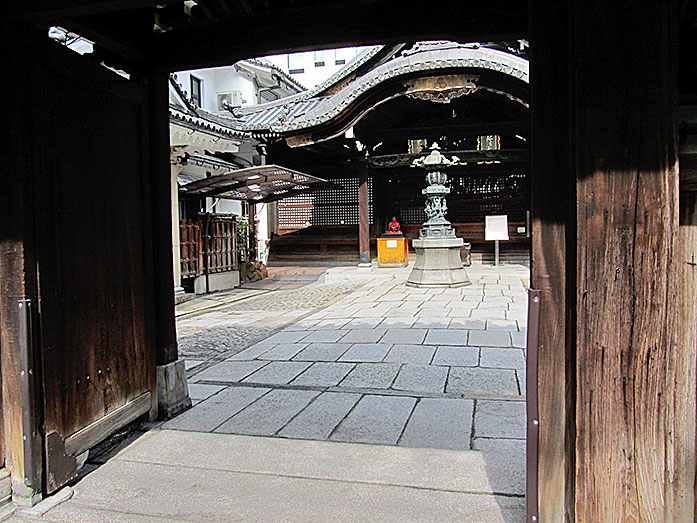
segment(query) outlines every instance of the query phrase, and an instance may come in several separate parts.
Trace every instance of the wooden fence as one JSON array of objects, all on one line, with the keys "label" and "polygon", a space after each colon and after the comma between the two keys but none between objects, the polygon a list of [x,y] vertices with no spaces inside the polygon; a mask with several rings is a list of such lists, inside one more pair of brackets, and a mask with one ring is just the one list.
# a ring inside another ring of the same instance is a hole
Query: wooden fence
[{"label": "wooden fence", "polygon": [[180,242],[181,274],[182,278],[196,277],[207,273],[215,273],[235,270],[238,266],[237,239],[236,220],[232,217],[213,216],[208,218],[204,217],[193,220],[180,220]]}]

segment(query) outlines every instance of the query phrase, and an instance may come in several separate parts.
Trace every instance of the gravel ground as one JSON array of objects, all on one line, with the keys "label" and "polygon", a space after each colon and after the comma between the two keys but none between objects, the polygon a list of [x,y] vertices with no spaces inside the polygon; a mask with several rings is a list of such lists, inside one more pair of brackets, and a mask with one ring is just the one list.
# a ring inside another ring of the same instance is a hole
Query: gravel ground
[{"label": "gravel ground", "polygon": [[[178,339],[180,356],[189,359],[206,359],[218,356],[230,356],[266,338],[276,331],[325,306],[337,298],[350,292],[361,285],[356,283],[309,285],[297,289],[277,290],[235,302],[216,309],[184,317],[178,321]],[[229,315],[230,321],[225,324],[205,325],[205,318],[219,318],[221,314]],[[249,319],[249,313],[257,311],[287,313],[263,317],[256,321]],[[189,325],[191,318],[202,321],[197,321],[195,325]]]}]

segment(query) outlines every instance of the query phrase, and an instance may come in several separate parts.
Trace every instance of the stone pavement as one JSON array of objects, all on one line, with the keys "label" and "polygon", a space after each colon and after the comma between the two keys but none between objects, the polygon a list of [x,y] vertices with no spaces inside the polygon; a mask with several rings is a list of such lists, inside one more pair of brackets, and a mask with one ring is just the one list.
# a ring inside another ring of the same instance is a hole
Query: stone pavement
[{"label": "stone pavement", "polygon": [[[43,515],[47,521],[247,521],[429,521],[524,522],[525,432],[525,336],[528,268],[518,265],[496,267],[476,265],[467,269],[473,285],[458,289],[417,289],[404,286],[409,269],[337,267],[304,275],[277,274],[272,280],[215,296],[212,307],[192,307],[177,319],[181,348],[187,362],[193,408],[147,433],[76,484],[76,497]],[[167,484],[167,492],[152,496],[153,484]],[[103,488],[114,489],[119,495],[104,500]]]},{"label": "stone pavement", "polygon": [[[289,300],[283,300],[284,318],[294,319],[286,327],[243,350],[222,359],[208,360],[190,368],[189,388],[195,407],[166,424],[165,428],[200,431],[465,450],[477,449],[479,445],[522,445],[525,429],[524,411],[526,292],[523,281],[529,275],[526,267],[518,266],[491,267],[479,265],[469,269],[472,286],[455,289],[418,289],[403,285],[408,270],[376,270],[364,273],[354,268],[335,268],[328,271],[325,279],[344,283],[327,283],[304,287],[304,293],[350,288],[350,280],[363,280],[363,285],[318,311],[299,317],[306,309],[293,309]],[[213,322],[219,327],[240,318],[226,310],[179,323],[180,327]],[[262,323],[279,313],[268,309],[256,322]]]}]

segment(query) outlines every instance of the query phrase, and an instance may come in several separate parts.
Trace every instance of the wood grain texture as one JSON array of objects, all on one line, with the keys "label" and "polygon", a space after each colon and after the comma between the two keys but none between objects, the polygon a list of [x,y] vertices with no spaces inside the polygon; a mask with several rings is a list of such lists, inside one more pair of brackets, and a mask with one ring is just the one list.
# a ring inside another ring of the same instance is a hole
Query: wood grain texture
[{"label": "wood grain texture", "polygon": [[568,411],[573,408],[573,383],[567,360],[573,353],[568,346],[569,328],[573,333],[573,318],[567,318],[569,288],[574,289],[574,231],[572,213],[573,179],[570,160],[567,12],[562,2],[532,2],[530,14],[531,26],[531,122],[532,250],[531,287],[542,291],[538,363],[538,406],[540,418],[539,435],[538,479],[539,521],[550,522],[573,520],[570,498],[573,494],[573,464],[570,460],[568,431],[574,423]]},{"label": "wood grain texture", "polygon": [[368,182],[368,172],[365,162],[359,162],[358,169],[358,177],[359,181],[358,198],[359,230],[359,251],[361,262],[370,262],[370,249],[369,244],[370,240],[369,231],[369,205]]},{"label": "wood grain texture", "polygon": [[147,139],[143,144],[149,152],[149,168],[144,181],[149,182],[149,197],[150,224],[146,229],[146,238],[152,245],[152,259],[155,270],[152,276],[155,305],[155,319],[157,343],[157,365],[163,365],[177,360],[178,355],[174,309],[174,280],[172,254],[172,214],[169,129],[169,90],[168,75],[160,71],[150,71],[147,80]]},{"label": "wood grain texture", "polygon": [[33,172],[34,156],[32,122],[25,108],[30,107],[35,90],[31,65],[36,60],[37,48],[31,44],[39,38],[45,41],[45,35],[34,29],[20,24],[0,24],[4,33],[21,47],[16,52],[9,54],[5,63],[7,76],[12,80],[14,88],[10,90],[5,115],[7,126],[13,130],[9,134],[3,171],[0,175],[0,355],[2,422],[0,431],[2,443],[2,458],[14,478],[24,477],[23,437],[22,420],[23,411],[20,382],[20,352],[18,299],[31,299],[35,305],[37,296],[35,262],[35,241],[33,215],[33,193],[34,187]]},{"label": "wood grain texture", "polygon": [[674,376],[674,387],[669,387],[667,403],[666,429],[668,436],[666,459],[666,521],[694,521],[697,498],[695,491],[695,472],[697,465],[694,433],[697,423],[695,400],[697,396],[697,306],[694,301],[697,294],[697,192],[683,192],[680,198],[680,220],[675,252],[674,277],[671,281],[670,298],[675,301],[676,312],[669,327],[671,334],[668,356],[667,376]]},{"label": "wood grain texture", "polygon": [[[152,256],[148,251],[151,239],[148,233],[149,213],[149,161],[145,89],[133,81],[128,81],[44,39],[49,50],[41,67],[45,74],[45,92],[35,98],[37,159],[36,184],[37,257],[39,274],[45,433],[56,431],[64,438],[101,418],[141,394],[155,390],[155,341],[153,317]],[[171,271],[171,244],[169,266]]]},{"label": "wood grain texture", "polygon": [[[685,483],[693,484],[695,426],[685,426],[684,419],[694,418],[694,392],[688,401],[676,395],[694,390],[694,331],[697,326],[694,309],[694,277],[685,279],[685,253],[690,241],[680,241],[679,224],[677,157],[673,119],[675,88],[672,30],[675,24],[671,10],[663,4],[625,6],[597,1],[576,5],[572,18],[573,40],[572,70],[577,170],[577,356],[575,519],[580,522],[613,521],[692,521],[693,492],[688,495]],[[676,419],[678,405],[686,410]],[[647,64],[653,64],[652,73],[647,75]],[[691,458],[684,449],[692,448]]]}]

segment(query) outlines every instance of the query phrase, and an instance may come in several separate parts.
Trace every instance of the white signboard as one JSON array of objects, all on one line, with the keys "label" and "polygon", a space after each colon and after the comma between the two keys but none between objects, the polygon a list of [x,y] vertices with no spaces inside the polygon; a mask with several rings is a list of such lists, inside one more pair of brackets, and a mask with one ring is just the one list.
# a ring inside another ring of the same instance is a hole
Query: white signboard
[{"label": "white signboard", "polygon": [[387,240],[386,243],[386,247],[389,248],[397,248],[398,244],[397,240]]},{"label": "white signboard", "polygon": [[507,215],[494,215],[485,217],[485,241],[502,240],[509,240],[508,229]]}]

